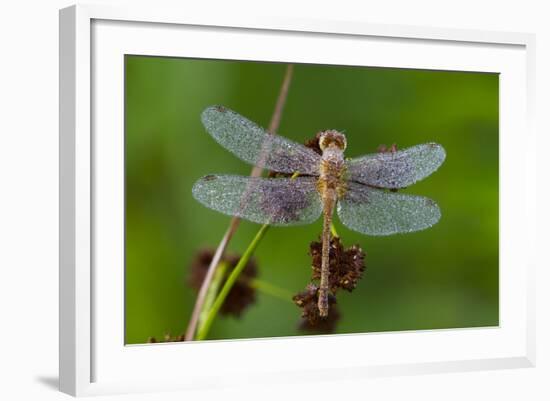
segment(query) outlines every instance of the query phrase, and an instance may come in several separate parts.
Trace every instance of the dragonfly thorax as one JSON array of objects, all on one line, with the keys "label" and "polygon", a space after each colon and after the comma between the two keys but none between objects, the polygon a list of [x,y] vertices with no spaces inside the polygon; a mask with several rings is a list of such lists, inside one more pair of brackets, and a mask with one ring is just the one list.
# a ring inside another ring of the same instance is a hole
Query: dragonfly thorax
[{"label": "dragonfly thorax", "polygon": [[338,195],[343,193],[345,189],[345,184],[343,180],[345,170],[344,151],[340,146],[345,147],[345,137],[336,131],[331,131],[340,135],[344,142],[340,141],[340,138],[335,137],[340,142],[334,141],[328,143],[328,145],[323,148],[319,172],[319,176],[318,189],[321,194],[322,198],[331,197],[333,198]]}]

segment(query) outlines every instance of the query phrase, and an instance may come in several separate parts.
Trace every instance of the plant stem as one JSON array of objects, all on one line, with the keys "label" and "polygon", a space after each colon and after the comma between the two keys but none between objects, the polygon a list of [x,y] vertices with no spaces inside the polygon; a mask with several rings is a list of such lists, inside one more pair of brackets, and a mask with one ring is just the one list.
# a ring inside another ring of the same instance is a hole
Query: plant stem
[{"label": "plant stem", "polygon": [[211,308],[214,302],[219,289],[221,285],[229,264],[225,262],[221,262],[216,269],[213,279],[208,289],[207,296],[206,296],[204,305],[201,311],[199,319],[199,326],[203,323],[207,317],[208,312]]},{"label": "plant stem", "polygon": [[338,237],[339,239],[339,236],[333,223],[331,223],[330,230],[331,228],[331,232],[333,237]]},{"label": "plant stem", "polygon": [[248,285],[253,288],[266,294],[280,299],[286,301],[292,302],[293,294],[287,290],[274,285],[268,282],[254,278],[248,280]]},{"label": "plant stem", "polygon": [[197,337],[197,340],[202,340],[206,338],[214,320],[223,304],[227,296],[251,257],[269,227],[269,224],[264,224],[258,232],[243,254],[241,258],[227,279],[209,311],[207,316],[204,322],[199,329]]},{"label": "plant stem", "polygon": [[[185,333],[185,341],[191,341],[194,337],[201,311],[202,311],[208,290],[216,269],[224,253],[227,246],[237,229],[240,221],[239,217],[233,217],[228,228],[219,244],[213,257],[196,299],[192,314]],[[275,135],[279,127],[283,109],[287,98],[291,80],[293,75],[293,65],[288,63],[283,81],[268,130],[269,133]],[[251,172],[251,177],[259,177],[263,171],[261,167],[255,166]]]}]

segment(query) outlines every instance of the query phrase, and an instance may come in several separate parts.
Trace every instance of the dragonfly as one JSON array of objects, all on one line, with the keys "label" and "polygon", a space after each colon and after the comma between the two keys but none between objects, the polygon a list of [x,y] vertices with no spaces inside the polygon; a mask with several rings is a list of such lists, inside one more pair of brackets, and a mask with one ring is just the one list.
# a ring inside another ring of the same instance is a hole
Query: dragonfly
[{"label": "dragonfly", "polygon": [[329,254],[333,216],[336,209],[340,221],[350,229],[366,235],[379,236],[413,232],[429,228],[439,221],[442,213],[435,201],[425,197],[400,193],[395,191],[407,187],[428,176],[440,167],[446,156],[444,148],[435,142],[413,146],[406,149],[370,154],[350,159],[343,157],[348,143],[344,134],[336,130],[320,131],[317,136],[322,154],[282,136],[271,134],[250,120],[223,106],[212,106],[205,109],[201,115],[202,122],[207,132],[221,145],[243,161],[267,170],[292,176],[269,178],[221,174],[217,175],[209,174],[198,180],[192,188],[193,197],[207,207],[227,215],[234,216],[256,223],[283,226],[311,224],[323,215],[321,273],[318,296],[319,316],[328,317],[329,271]]}]

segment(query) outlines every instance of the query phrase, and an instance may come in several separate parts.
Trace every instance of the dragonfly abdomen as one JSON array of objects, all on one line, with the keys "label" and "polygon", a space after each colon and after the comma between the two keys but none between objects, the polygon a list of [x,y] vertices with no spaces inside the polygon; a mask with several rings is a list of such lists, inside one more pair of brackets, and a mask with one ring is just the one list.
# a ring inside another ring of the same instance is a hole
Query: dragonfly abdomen
[{"label": "dragonfly abdomen", "polygon": [[[344,181],[343,179],[345,168],[343,149],[338,141],[334,141],[324,144],[320,141],[321,148],[323,149],[323,153],[320,165],[318,184],[318,188],[323,204],[323,221],[324,219],[322,238],[322,256],[321,277],[319,289],[318,307],[321,318],[328,316],[329,271],[329,257],[331,230],[330,230],[334,208],[340,193],[344,187]],[[335,133],[331,131],[330,133],[333,137]]]}]

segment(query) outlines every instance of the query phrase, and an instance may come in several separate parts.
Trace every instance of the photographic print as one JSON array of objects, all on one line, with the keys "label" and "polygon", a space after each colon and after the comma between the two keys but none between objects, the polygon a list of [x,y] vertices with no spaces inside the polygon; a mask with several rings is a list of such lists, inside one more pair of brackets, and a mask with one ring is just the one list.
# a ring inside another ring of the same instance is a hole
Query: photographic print
[{"label": "photographic print", "polygon": [[371,67],[174,58],[125,55],[125,344],[443,329],[499,326],[499,74]]}]

